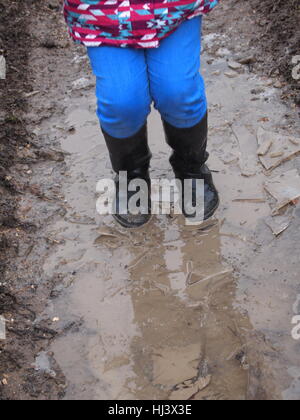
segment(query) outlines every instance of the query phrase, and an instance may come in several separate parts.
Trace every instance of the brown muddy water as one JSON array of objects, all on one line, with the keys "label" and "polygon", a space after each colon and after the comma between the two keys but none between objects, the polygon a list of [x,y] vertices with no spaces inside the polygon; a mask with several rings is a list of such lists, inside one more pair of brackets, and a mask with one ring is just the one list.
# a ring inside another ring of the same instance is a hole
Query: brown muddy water
[{"label": "brown muddy water", "polygon": [[[216,218],[203,226],[187,227],[181,217],[156,216],[144,229],[129,232],[114,224],[110,216],[100,217],[96,212],[96,185],[98,180],[112,176],[107,153],[95,114],[95,100],[92,88],[71,94],[65,122],[51,121],[51,136],[60,136],[62,149],[69,153],[67,160],[68,172],[63,186],[67,215],[49,228],[49,235],[60,243],[43,265],[46,276],[60,275],[64,282],[58,287],[59,297],[50,302],[43,317],[52,319],[58,329],[68,331],[53,342],[51,350],[69,382],[65,399],[193,399],[226,400],[300,398],[298,342],[291,338],[293,307],[297,294],[299,262],[293,250],[299,240],[287,231],[283,240],[274,238],[264,221],[271,213],[269,199],[262,186],[267,177],[257,159],[256,131],[261,126],[275,132],[286,124],[286,107],[278,102],[278,93],[267,81],[245,71],[233,79],[223,74],[228,70],[226,58],[214,58],[210,66],[206,62],[212,57],[206,53],[203,61],[210,105],[210,167],[214,171],[222,202]],[[159,115],[154,110],[149,119],[150,143],[153,151],[152,174],[154,178],[172,176],[168,160],[169,150],[164,141]],[[207,44],[218,38],[216,34],[206,39]],[[254,101],[250,90],[259,91]]]}]

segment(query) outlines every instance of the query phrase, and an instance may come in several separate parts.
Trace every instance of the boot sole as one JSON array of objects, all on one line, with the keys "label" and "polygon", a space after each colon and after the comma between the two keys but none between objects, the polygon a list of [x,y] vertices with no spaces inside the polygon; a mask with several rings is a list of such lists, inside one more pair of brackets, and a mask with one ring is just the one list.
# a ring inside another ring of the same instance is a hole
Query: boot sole
[{"label": "boot sole", "polygon": [[120,219],[115,215],[113,215],[114,220],[120,225],[124,228],[130,230],[136,230],[140,229],[144,227],[150,223],[153,217],[151,214],[151,217],[145,223],[138,225],[127,224],[127,223]]},{"label": "boot sole", "polygon": [[218,201],[216,205],[211,211],[204,219],[204,221],[205,221],[211,218],[215,213],[218,209],[220,205],[220,199],[218,199]]},{"label": "boot sole", "polygon": [[[114,220],[125,229],[136,230],[140,229],[146,226],[152,221],[153,217],[153,215],[144,223],[140,225],[137,225],[127,224],[120,219],[115,215],[113,215]],[[212,217],[220,206],[220,201],[219,199],[216,205],[211,211],[204,219],[203,222],[206,221]],[[188,221],[192,222],[192,218],[190,218],[190,220]],[[189,218],[186,217],[186,219],[189,219]]]}]

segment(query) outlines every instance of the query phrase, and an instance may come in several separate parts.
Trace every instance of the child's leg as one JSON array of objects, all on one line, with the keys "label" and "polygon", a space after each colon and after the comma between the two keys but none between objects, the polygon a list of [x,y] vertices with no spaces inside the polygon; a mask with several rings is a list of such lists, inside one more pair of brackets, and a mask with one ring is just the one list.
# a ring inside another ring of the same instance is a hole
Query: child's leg
[{"label": "child's leg", "polygon": [[127,138],[137,133],[145,123],[150,110],[151,99],[149,92],[149,84],[144,51],[138,50],[102,46],[104,47],[87,48],[93,71],[97,79],[97,83],[96,92],[98,104],[98,108],[97,112],[102,128],[110,135],[117,138]]},{"label": "child's leg", "polygon": [[159,49],[148,50],[146,53],[150,83],[150,91],[156,107],[161,114],[163,119],[170,124],[176,127],[181,128],[191,127],[198,123],[205,115],[207,111],[207,105],[204,80],[199,72],[200,66],[201,44],[201,34],[202,18],[199,17],[183,22],[175,32],[162,41]]},{"label": "child's leg", "polygon": [[[149,82],[144,50],[125,49],[113,47],[88,48],[88,51],[93,70],[97,78],[97,86],[96,91],[98,102],[98,115],[105,140],[108,148],[113,169],[117,174],[115,179],[116,189],[115,205],[116,209],[115,219],[123,226],[129,228],[139,227],[150,221],[150,201],[149,197],[150,185],[149,169],[151,154],[147,139],[147,117],[150,112],[151,97],[149,91]],[[134,193],[122,188],[123,184],[119,176],[119,172],[126,172],[128,185],[131,180],[139,179],[143,181],[145,200],[139,214],[131,214],[129,208],[130,198]]]},{"label": "child's leg", "polygon": [[[147,52],[146,56],[147,60],[151,94],[155,104],[162,117],[167,141],[173,150],[170,161],[174,170],[176,177],[182,181],[187,180],[192,180],[192,189],[190,190],[184,186],[183,193],[183,201],[186,205],[185,214],[193,217],[195,222],[195,215],[198,220],[210,218],[217,209],[219,202],[218,194],[213,182],[212,175],[205,163],[208,157],[207,149],[207,104],[204,81],[199,72],[200,68],[201,42],[201,27],[202,19],[198,17],[185,22],[171,35],[163,41],[158,49]],[[203,180],[204,190],[204,199],[201,206],[197,206],[196,216],[194,206],[200,194],[198,180]],[[190,208],[195,213],[191,216]],[[189,190],[193,193],[186,194]]]}]

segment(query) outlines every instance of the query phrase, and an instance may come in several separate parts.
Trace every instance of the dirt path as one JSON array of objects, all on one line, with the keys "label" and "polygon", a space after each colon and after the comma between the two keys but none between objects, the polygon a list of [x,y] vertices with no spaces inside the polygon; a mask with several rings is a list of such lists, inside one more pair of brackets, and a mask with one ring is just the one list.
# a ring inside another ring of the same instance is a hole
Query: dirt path
[{"label": "dirt path", "polygon": [[[204,38],[203,71],[207,84],[210,107],[210,162],[223,202],[215,220],[200,228],[186,227],[182,219],[158,216],[142,231],[128,232],[116,226],[110,217],[100,217],[95,210],[97,180],[111,175],[107,154],[95,114],[94,83],[83,48],[73,48],[60,33],[62,22],[58,24],[57,11],[53,8],[46,29],[42,19],[34,29],[37,40],[30,59],[31,91],[30,103],[31,111],[27,113],[28,129],[48,154],[26,169],[32,194],[24,194],[19,202],[19,216],[24,222],[40,224],[39,237],[24,243],[18,252],[14,267],[18,275],[26,273],[25,287],[33,294],[36,315],[32,319],[28,316],[28,328],[36,327],[40,332],[33,350],[27,347],[26,370],[15,377],[12,367],[2,374],[4,392],[19,398],[114,399],[245,399],[300,399],[299,343],[291,334],[293,317],[300,314],[298,274],[300,270],[298,252],[300,217],[299,207],[288,206],[280,223],[288,221],[289,227],[276,238],[268,225],[275,202],[265,191],[264,182],[293,169],[299,172],[300,161],[298,156],[268,172],[257,158],[257,133],[259,129],[299,138],[299,124],[296,107],[282,103],[278,80],[265,77],[254,72],[257,49],[248,47],[255,31],[253,15],[249,5],[243,5],[243,21],[238,19],[242,11],[235,1],[227,0],[206,22]],[[168,162],[169,151],[164,141],[159,116],[154,111],[149,120],[151,146],[153,151],[152,174],[154,178],[172,175]],[[234,71],[230,69],[242,56],[250,59]],[[20,392],[16,383],[21,377],[24,382]],[[12,329],[8,336],[11,341],[16,332]],[[286,139],[291,148],[297,145]]]}]

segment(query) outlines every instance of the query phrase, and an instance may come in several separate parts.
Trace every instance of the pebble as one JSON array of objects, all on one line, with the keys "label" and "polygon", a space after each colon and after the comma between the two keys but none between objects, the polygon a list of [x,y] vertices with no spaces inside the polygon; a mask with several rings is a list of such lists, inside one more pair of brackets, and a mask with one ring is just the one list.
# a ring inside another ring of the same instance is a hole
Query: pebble
[{"label": "pebble", "polygon": [[250,56],[239,57],[241,58],[237,59],[237,62],[242,65],[247,65],[252,64],[256,62],[256,59],[254,55],[248,55]]},{"label": "pebble", "polygon": [[261,87],[259,88],[253,89],[251,90],[251,94],[256,95],[257,95],[261,94],[265,92],[265,89]]},{"label": "pebble", "polygon": [[229,63],[228,61],[228,67],[233,70],[238,70],[242,68],[242,65],[239,63],[234,61],[230,61]]},{"label": "pebble", "polygon": [[283,87],[283,84],[279,81],[277,81],[274,85],[274,87],[279,89]]},{"label": "pebble", "polygon": [[238,76],[238,73],[237,73],[233,71],[228,71],[230,72],[226,72],[224,73],[226,77],[227,76],[229,78],[234,78]]},{"label": "pebble", "polygon": [[93,81],[87,78],[82,77],[82,78],[76,80],[72,83],[72,87],[74,91],[75,90],[85,89],[93,86]]},{"label": "pebble", "polygon": [[226,48],[221,48],[217,50],[216,55],[218,57],[223,58],[227,56],[230,56],[231,54],[231,52]]},{"label": "pebble", "polygon": [[268,79],[267,81],[266,79],[265,86],[268,87],[269,87],[273,85],[273,80],[272,79]]}]

